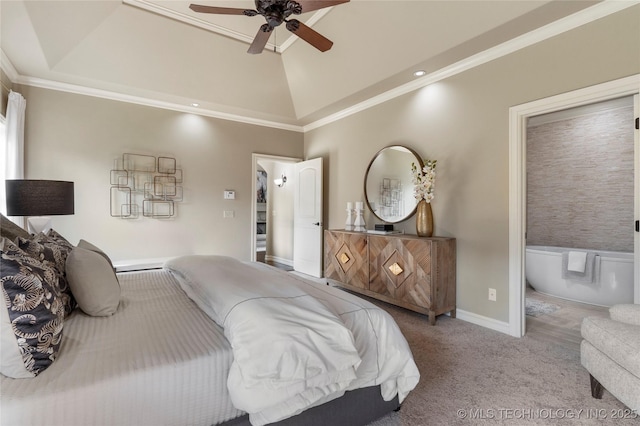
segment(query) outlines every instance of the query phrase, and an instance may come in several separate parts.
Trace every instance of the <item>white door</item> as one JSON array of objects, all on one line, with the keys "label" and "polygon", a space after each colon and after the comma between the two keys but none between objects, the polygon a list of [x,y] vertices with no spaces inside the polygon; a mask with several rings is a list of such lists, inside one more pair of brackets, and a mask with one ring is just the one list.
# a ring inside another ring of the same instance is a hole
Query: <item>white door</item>
[{"label": "white door", "polygon": [[322,215],[323,210],[322,205],[322,178],[322,157],[294,164],[294,171],[296,178],[294,182],[294,245],[293,256],[294,270],[309,275],[320,278],[322,274],[322,240],[323,236]]},{"label": "white door", "polygon": [[640,220],[640,130],[638,129],[640,118],[640,95],[636,94],[634,97],[634,102],[635,132],[635,192],[635,223],[634,244],[634,275],[635,279],[634,298],[634,303],[640,304]]}]

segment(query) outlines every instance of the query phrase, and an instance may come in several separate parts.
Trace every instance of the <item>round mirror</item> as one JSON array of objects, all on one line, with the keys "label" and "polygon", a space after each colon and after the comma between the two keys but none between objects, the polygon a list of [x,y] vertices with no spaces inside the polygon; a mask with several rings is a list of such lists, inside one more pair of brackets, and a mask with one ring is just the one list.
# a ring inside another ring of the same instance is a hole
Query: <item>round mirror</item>
[{"label": "round mirror", "polygon": [[389,146],[379,151],[370,162],[366,172],[364,186],[366,203],[376,217],[387,223],[396,223],[407,219],[415,213],[417,202],[414,196],[412,177],[412,163],[416,164],[419,168],[423,167],[422,160],[414,150],[401,146]]}]

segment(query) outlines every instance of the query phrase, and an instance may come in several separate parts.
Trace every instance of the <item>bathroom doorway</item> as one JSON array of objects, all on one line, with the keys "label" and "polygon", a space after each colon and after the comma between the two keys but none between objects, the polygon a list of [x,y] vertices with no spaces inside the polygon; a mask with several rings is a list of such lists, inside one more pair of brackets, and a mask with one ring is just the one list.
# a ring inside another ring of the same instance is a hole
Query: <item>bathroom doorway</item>
[{"label": "bathroom doorway", "polygon": [[634,220],[634,96],[618,98],[531,117],[527,123],[526,147],[527,193],[526,197],[525,298],[526,333],[536,329],[577,346],[581,339],[580,328],[583,318],[590,315],[607,316],[607,307],[621,303],[633,303],[633,267],[634,237],[630,227]]},{"label": "bathroom doorway", "polygon": [[[633,119],[638,116],[639,104],[638,97],[640,74],[630,77],[513,107],[510,110],[510,209],[509,271],[510,293],[509,333],[518,337],[523,336],[526,328],[525,283],[526,244],[528,227],[527,218],[527,126],[531,120],[535,124],[536,118],[558,111],[568,111],[569,109],[616,99],[627,98],[634,110],[629,127],[634,125]],[[633,174],[632,191],[634,195],[631,201],[633,214],[627,230],[633,230],[634,221],[640,216],[640,201],[636,195],[640,188],[639,168],[640,146],[637,130],[633,130],[633,153],[630,160],[632,164]],[[632,249],[633,278],[632,291],[635,302],[640,301],[640,286],[638,278],[638,269],[640,252],[638,232],[630,232],[633,236]],[[597,179],[603,176],[602,165],[598,165],[591,179]],[[579,191],[589,190],[589,180],[580,187]]]}]

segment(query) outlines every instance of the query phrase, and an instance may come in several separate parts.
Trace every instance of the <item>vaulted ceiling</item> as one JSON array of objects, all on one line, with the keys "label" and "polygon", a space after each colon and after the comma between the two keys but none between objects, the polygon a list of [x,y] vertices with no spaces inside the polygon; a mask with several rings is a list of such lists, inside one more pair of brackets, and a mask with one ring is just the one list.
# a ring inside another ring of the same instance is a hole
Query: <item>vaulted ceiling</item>
[{"label": "vaulted ceiling", "polygon": [[[506,1],[354,0],[342,5],[302,14],[299,19],[334,42],[332,49],[323,53],[279,26],[261,55],[250,55],[245,52],[265,18],[241,16],[198,14],[189,9],[190,1],[143,0],[77,1],[4,1],[0,2],[1,46],[4,61],[18,83],[59,87],[72,91],[116,94],[134,99],[148,99],[159,104],[189,106],[197,102],[199,110],[299,126],[307,124],[415,79],[412,71],[422,69],[430,73],[593,5],[598,1],[518,0]],[[193,1],[197,4],[254,9],[252,0]]]}]

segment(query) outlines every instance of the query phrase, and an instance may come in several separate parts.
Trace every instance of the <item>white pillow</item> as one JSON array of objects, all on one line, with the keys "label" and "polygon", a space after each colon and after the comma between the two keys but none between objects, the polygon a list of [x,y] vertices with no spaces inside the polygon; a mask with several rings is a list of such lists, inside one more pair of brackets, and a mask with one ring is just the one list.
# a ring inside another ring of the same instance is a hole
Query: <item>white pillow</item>
[{"label": "white pillow", "polygon": [[82,311],[91,316],[109,316],[115,313],[119,304],[120,296],[120,286],[114,271],[105,257],[99,253],[76,246],[68,255],[66,263],[66,274],[73,295]]}]

